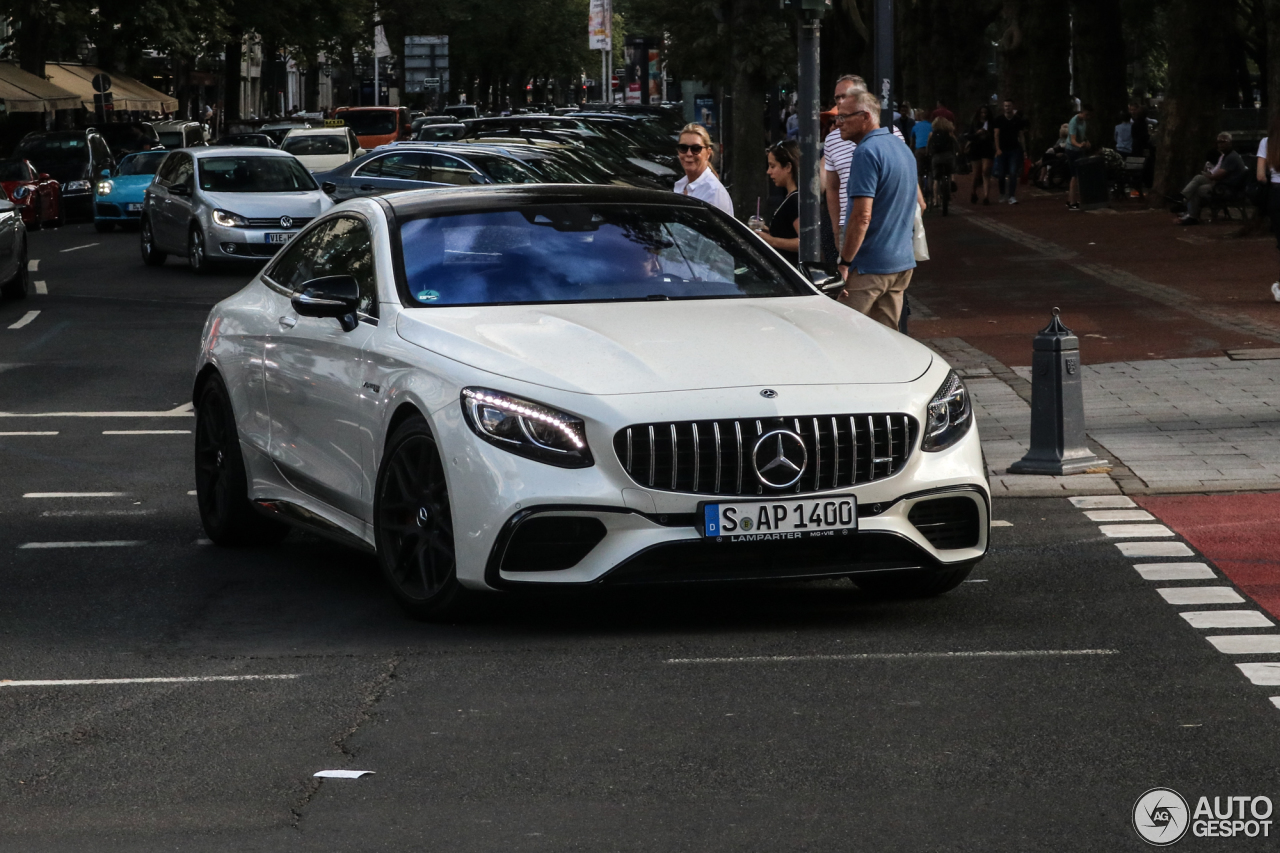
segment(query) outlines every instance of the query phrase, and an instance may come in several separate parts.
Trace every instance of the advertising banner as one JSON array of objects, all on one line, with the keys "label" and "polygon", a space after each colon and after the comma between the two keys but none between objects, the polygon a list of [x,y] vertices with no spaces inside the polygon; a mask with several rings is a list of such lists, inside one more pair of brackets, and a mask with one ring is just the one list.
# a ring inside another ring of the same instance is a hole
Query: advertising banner
[{"label": "advertising banner", "polygon": [[589,49],[596,50],[612,50],[612,13],[611,6],[612,0],[591,0],[588,25]]}]

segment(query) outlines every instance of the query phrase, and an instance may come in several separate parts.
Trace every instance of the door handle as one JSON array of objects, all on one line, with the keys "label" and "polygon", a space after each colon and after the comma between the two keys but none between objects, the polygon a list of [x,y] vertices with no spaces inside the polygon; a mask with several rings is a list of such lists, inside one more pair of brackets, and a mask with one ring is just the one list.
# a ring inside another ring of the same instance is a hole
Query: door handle
[{"label": "door handle", "polygon": [[370,184],[365,184],[358,187],[362,191],[366,191],[366,192],[375,190],[374,185]]},{"label": "door handle", "polygon": [[279,318],[279,324],[285,328],[292,328],[296,325],[297,321],[295,317],[285,315]]}]

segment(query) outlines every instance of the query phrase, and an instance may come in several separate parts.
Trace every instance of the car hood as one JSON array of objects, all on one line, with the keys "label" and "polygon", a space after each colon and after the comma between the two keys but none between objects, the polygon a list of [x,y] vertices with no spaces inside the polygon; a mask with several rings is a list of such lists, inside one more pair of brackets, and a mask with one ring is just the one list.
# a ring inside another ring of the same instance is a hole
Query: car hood
[{"label": "car hood", "polygon": [[227,210],[249,218],[263,218],[289,216],[296,218],[314,218],[332,207],[333,202],[319,189],[314,191],[279,193],[202,193],[205,200],[213,207]]},{"label": "car hood", "polygon": [[130,176],[114,177],[110,178],[112,185],[111,197],[121,197],[125,196],[141,198],[148,186],[152,183],[154,175],[128,175]]},{"label": "car hood", "polygon": [[397,328],[400,337],[420,347],[487,372],[566,391],[602,395],[750,386],[907,383],[921,377],[932,363],[932,353],[923,346],[825,297],[809,297],[565,305],[414,308],[399,313]]}]

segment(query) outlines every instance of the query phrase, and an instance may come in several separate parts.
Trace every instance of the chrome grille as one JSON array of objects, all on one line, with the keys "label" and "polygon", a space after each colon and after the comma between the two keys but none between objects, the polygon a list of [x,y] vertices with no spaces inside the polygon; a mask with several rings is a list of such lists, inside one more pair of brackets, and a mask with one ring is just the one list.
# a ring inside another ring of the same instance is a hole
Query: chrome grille
[{"label": "chrome grille", "polygon": [[[271,228],[280,228],[280,216],[267,218],[247,218],[250,227]],[[310,222],[315,217],[291,217],[292,221],[292,228],[301,228]]]},{"label": "chrome grille", "polygon": [[[619,431],[614,438],[615,453],[634,482],[658,490],[713,495],[761,495],[833,490],[882,479],[901,471],[913,450],[917,427],[915,419],[905,414],[858,414],[667,422],[633,425]],[[808,465],[799,482],[783,490],[761,484],[750,460],[759,437],[779,428],[799,434],[808,453]]]}]

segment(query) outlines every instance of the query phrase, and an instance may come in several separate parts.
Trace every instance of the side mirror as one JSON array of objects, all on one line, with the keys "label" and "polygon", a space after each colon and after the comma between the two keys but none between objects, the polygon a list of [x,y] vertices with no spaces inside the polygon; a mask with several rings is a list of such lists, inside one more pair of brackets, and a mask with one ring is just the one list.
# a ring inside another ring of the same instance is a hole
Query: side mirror
[{"label": "side mirror", "polygon": [[339,320],[344,331],[352,331],[357,327],[356,311],[360,302],[359,285],[354,277],[347,275],[337,275],[313,279],[303,284],[301,291],[292,297],[291,304],[300,315],[321,318],[331,317]]},{"label": "side mirror", "polygon": [[490,181],[484,176],[477,173],[470,173],[469,179],[472,184],[483,185],[490,183]]},{"label": "side mirror", "polygon": [[810,263],[801,263],[801,270],[810,281],[824,293],[833,297],[838,295],[839,290],[843,289],[844,281],[837,275],[832,275],[819,265]]},{"label": "side mirror", "polygon": [[99,173],[101,177],[105,178],[109,178],[111,175],[111,169],[102,169]]},{"label": "side mirror", "polygon": [[330,195],[336,192],[337,187],[334,182],[325,181],[320,185],[323,192]]}]

